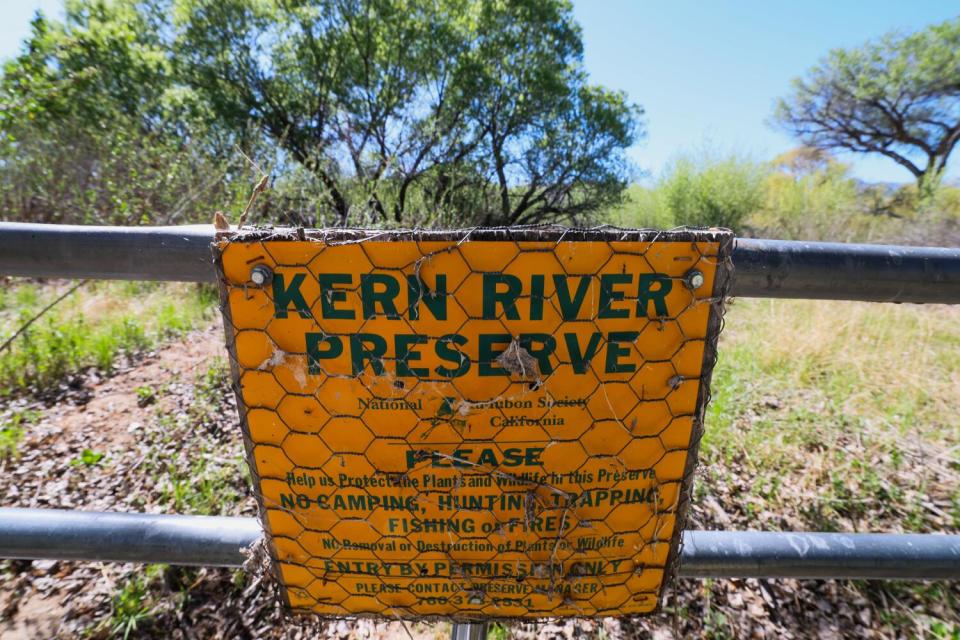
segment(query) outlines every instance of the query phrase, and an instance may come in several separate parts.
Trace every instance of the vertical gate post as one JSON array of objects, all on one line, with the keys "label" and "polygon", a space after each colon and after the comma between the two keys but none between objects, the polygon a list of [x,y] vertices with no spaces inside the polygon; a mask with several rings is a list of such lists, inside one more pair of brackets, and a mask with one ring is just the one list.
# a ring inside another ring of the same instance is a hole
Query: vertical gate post
[{"label": "vertical gate post", "polygon": [[489,623],[484,620],[479,622],[474,622],[454,623],[452,627],[451,636],[451,640],[486,640]]}]

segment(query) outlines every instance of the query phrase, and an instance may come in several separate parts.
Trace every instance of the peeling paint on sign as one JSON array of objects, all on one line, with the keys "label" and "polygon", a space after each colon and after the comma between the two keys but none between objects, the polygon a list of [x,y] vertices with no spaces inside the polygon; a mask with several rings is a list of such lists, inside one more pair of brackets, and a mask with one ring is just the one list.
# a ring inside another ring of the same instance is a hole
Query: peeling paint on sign
[{"label": "peeling paint on sign", "polygon": [[654,611],[676,557],[730,269],[731,234],[719,230],[660,232],[521,228],[456,232],[258,231],[219,234],[215,244],[225,321],[246,444],[275,570],[290,608],[325,615],[376,615],[392,617],[521,618],[638,614]]}]

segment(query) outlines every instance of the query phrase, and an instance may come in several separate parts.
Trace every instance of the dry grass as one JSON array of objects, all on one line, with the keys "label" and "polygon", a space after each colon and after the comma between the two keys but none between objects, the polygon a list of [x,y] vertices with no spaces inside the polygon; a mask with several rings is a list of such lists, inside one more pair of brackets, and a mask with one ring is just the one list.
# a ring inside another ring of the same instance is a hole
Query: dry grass
[{"label": "dry grass", "polygon": [[762,526],[836,530],[869,530],[956,531],[960,526],[960,467],[957,463],[960,440],[960,308],[942,306],[888,305],[841,302],[751,300],[736,302],[729,311],[714,382],[714,401],[710,409],[704,443],[704,473],[708,479],[726,464],[739,479],[750,478],[742,506]]},{"label": "dry grass", "polygon": [[[183,283],[90,282],[70,294],[16,337],[7,349],[0,354],[0,396],[18,396],[26,394],[55,397],[60,394],[62,386],[91,368],[108,373],[122,356],[132,356],[165,340],[179,335],[213,318],[215,295],[211,287],[201,288]],[[12,335],[70,287],[70,282],[38,283],[15,279],[4,279],[0,284],[0,342]]]},{"label": "dry grass", "polygon": [[843,401],[844,409],[872,418],[888,417],[909,406],[921,422],[912,426],[925,429],[950,419],[956,436],[957,421],[953,419],[960,393],[960,308],[943,305],[904,305],[819,301],[769,300],[742,300],[735,303],[729,314],[723,349],[732,351],[731,358],[744,351],[749,351],[762,376],[770,376],[795,388],[816,387]]}]

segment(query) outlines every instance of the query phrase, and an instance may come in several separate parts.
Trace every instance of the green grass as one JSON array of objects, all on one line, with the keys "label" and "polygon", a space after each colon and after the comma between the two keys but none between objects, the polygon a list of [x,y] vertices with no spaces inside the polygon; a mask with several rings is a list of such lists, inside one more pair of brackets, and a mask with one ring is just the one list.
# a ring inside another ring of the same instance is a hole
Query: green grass
[{"label": "green grass", "polygon": [[218,357],[213,359],[211,363],[200,377],[194,382],[194,399],[187,413],[195,425],[205,427],[216,423],[219,416],[223,409],[224,394],[231,389],[230,371],[225,359]]},{"label": "green grass", "polygon": [[157,391],[151,386],[147,385],[143,385],[136,388],[135,392],[137,396],[137,400],[138,406],[143,407],[150,405],[156,402],[157,396]]},{"label": "green grass", "polygon": [[237,491],[236,486],[240,478],[247,478],[246,462],[243,456],[224,457],[217,455],[219,447],[202,446],[192,454],[193,461],[186,472],[181,468],[173,464],[167,466],[165,475],[161,481],[163,488],[160,503],[170,508],[171,511],[196,515],[219,515],[241,501],[242,495]]},{"label": "green grass", "polygon": [[88,467],[93,467],[98,465],[105,457],[104,453],[97,452],[86,447],[77,458],[71,460],[71,465],[76,466],[82,465]]},{"label": "green grass", "polygon": [[17,458],[19,445],[24,435],[24,425],[34,424],[40,419],[41,415],[39,411],[28,409],[10,410],[5,414],[0,414],[0,461],[10,458]]},{"label": "green grass", "polygon": [[[240,487],[249,486],[249,474],[244,456],[219,441],[223,434],[216,430],[224,409],[224,394],[230,390],[229,369],[224,359],[216,358],[207,369],[194,383],[193,401],[183,410],[168,412],[158,409],[156,413],[161,428],[158,433],[159,441],[152,443],[149,461],[145,468],[154,475],[161,492],[159,502],[173,511],[198,515],[216,515],[228,512],[244,498]],[[165,453],[172,439],[180,441],[177,458]],[[184,446],[183,441],[190,442],[189,446]]]},{"label": "green grass", "polygon": [[[120,356],[134,354],[187,331],[212,318],[215,310],[215,293],[211,288],[180,284],[106,282],[88,284],[67,298],[15,339],[10,348],[0,354],[0,396],[50,392],[71,376],[90,368],[109,372]],[[21,281],[5,289],[0,300],[0,341],[12,334],[59,294],[63,287]]]},{"label": "green grass", "polygon": [[111,616],[108,622],[110,636],[126,638],[136,637],[138,630],[143,631],[143,627],[152,618],[154,605],[152,601],[151,591],[153,584],[161,579],[166,569],[166,565],[148,565],[144,569],[142,574],[134,576],[123,584],[112,600]]},{"label": "green grass", "polygon": [[[859,532],[958,532],[960,520],[960,308],[816,301],[768,300],[736,300],[729,309],[714,374],[694,501],[700,504],[711,494],[733,520],[722,528]],[[910,629],[909,636],[957,638],[956,613],[958,604],[956,591],[936,584],[848,582],[849,598],[873,602],[888,629]],[[723,619],[707,616],[703,624],[708,636],[723,637],[726,630]]]},{"label": "green grass", "polygon": [[737,301],[729,311],[714,380],[702,451],[704,466],[753,478],[741,503],[750,508],[786,512],[813,530],[901,530],[924,531],[960,528],[960,495],[958,491],[960,432],[957,401],[960,396],[960,310],[947,307],[796,301]]}]

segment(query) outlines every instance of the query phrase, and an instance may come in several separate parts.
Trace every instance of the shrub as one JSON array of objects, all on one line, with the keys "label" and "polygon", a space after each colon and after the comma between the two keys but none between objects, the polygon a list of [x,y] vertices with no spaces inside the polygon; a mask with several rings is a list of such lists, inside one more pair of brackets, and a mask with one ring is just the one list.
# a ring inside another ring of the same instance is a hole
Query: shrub
[{"label": "shrub", "polygon": [[679,226],[726,227],[739,232],[747,215],[760,208],[763,202],[763,182],[767,171],[763,165],[733,155],[720,159],[708,153],[698,158],[686,154],[668,165],[656,184],[650,188],[635,184],[628,188],[623,203],[607,210],[600,215],[601,220],[615,225],[629,227],[666,229]]},{"label": "shrub", "polygon": [[689,157],[681,157],[669,166],[656,188],[663,209],[676,224],[710,227],[717,226],[740,231],[746,217],[761,207],[763,203],[763,184],[766,170],[761,165],[733,155],[716,161],[708,156],[700,160]]},{"label": "shrub", "polygon": [[604,222],[623,227],[661,229],[667,229],[678,226],[671,213],[663,204],[660,191],[654,188],[649,188],[634,184],[627,189],[623,203],[608,210],[601,218]]},{"label": "shrub", "polygon": [[931,197],[922,200],[915,184],[896,186],[881,184],[864,184],[851,175],[849,166],[836,161],[824,154],[811,161],[807,150],[801,149],[781,155],[771,163],[771,170],[763,184],[764,201],[761,208],[749,216],[744,226],[745,232],[757,236],[786,239],[852,242],[947,245],[955,244],[960,236],[960,188],[946,184],[940,185]]},{"label": "shrub", "polygon": [[818,167],[798,171],[790,168],[771,172],[763,182],[763,205],[750,218],[748,227],[758,235],[792,239],[847,240],[853,235],[863,232],[862,225],[851,225],[851,216],[858,211],[858,192],[856,183],[849,175],[848,166],[830,162]]}]

